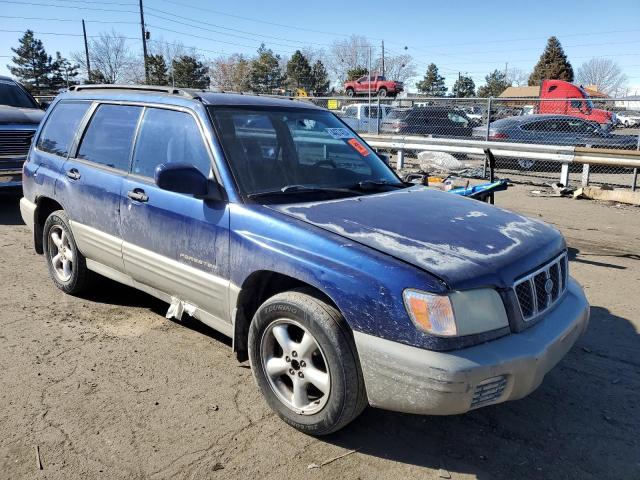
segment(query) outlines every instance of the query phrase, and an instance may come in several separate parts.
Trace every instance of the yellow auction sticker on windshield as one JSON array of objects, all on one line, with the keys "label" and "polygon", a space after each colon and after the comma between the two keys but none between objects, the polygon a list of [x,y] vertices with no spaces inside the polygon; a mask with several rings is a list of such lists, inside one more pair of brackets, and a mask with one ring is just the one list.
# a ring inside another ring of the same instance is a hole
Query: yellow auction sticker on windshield
[{"label": "yellow auction sticker on windshield", "polygon": [[346,142],[350,145],[362,156],[365,157],[369,155],[369,150],[363,145],[355,138],[351,138]]}]

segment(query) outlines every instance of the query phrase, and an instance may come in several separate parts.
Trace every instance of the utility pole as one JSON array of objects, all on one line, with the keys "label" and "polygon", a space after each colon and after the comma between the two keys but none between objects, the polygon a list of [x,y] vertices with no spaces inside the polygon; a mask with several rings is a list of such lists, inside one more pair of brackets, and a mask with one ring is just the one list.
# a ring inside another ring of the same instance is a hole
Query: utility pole
[{"label": "utility pole", "polygon": [[149,84],[148,58],[147,57],[147,44],[146,42],[147,38],[147,34],[144,21],[143,0],[139,0],[140,15],[141,29],[143,49],[144,63],[145,75],[146,83]]},{"label": "utility pole", "polygon": [[456,94],[456,97],[459,97],[459,92],[461,80],[461,72],[459,71],[458,75],[458,79],[457,86],[455,94]]},{"label": "utility pole", "polygon": [[88,78],[88,83],[92,83],[92,79],[90,63],[88,46],[87,39],[85,24],[84,18],[83,20],[82,18],[82,23],[84,42],[86,61],[87,70]]},{"label": "utility pole", "polygon": [[508,66],[508,62],[505,62],[505,68],[504,73],[505,81],[507,80]]},{"label": "utility pole", "polygon": [[384,76],[385,76],[385,53],[384,44],[384,40],[382,40],[381,48],[382,56],[382,70],[381,75]]}]

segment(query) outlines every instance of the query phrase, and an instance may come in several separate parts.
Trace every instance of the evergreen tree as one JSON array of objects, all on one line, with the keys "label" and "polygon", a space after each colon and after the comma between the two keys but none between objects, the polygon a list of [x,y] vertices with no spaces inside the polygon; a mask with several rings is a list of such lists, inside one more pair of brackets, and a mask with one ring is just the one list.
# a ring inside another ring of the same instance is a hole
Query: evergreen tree
[{"label": "evergreen tree", "polygon": [[185,55],[174,59],[172,64],[173,68],[173,79],[176,87],[192,88],[205,89],[209,87],[208,68],[195,58],[194,56]]},{"label": "evergreen tree", "polygon": [[359,78],[368,74],[368,69],[361,67],[358,66],[347,71],[347,81],[353,81],[359,79]]},{"label": "evergreen tree", "polygon": [[311,90],[314,95],[322,95],[326,94],[329,88],[330,83],[327,71],[323,63],[319,60],[317,60],[312,69],[312,79]]},{"label": "evergreen tree", "polygon": [[574,79],[574,72],[558,39],[554,36],[549,38],[545,49],[529,78],[528,82],[529,86],[540,85],[543,79],[555,79],[564,80],[572,83]]},{"label": "evergreen tree", "polygon": [[78,65],[72,63],[64,57],[61,56],[60,52],[56,52],[56,59],[52,62],[51,77],[49,81],[49,85],[52,89],[57,90],[77,84],[76,78],[79,74],[78,69]]},{"label": "evergreen tree", "polygon": [[455,83],[453,87],[453,92],[452,92],[455,97],[473,97],[475,94],[475,84],[472,78],[468,76],[461,75]]},{"label": "evergreen tree", "polygon": [[149,75],[149,83],[152,85],[159,85],[161,86],[169,84],[168,71],[167,65],[163,55],[159,54],[147,56],[147,64]]},{"label": "evergreen tree", "polygon": [[309,90],[312,83],[312,70],[306,57],[298,49],[295,52],[287,63],[286,68],[286,80],[288,85],[293,88],[302,88],[306,90]]},{"label": "evergreen tree", "polygon": [[52,61],[50,56],[46,52],[41,40],[35,39],[33,31],[27,30],[19,41],[20,45],[16,48],[10,48],[16,55],[12,57],[12,61],[15,66],[8,65],[10,72],[15,76],[30,90],[38,91],[48,86],[49,82],[48,77],[52,69]]},{"label": "evergreen tree", "polygon": [[416,84],[419,92],[432,96],[437,97],[446,95],[447,89],[445,85],[444,77],[439,74],[437,66],[432,62],[428,67],[424,77],[421,81]]},{"label": "evergreen tree", "polygon": [[507,81],[505,73],[499,70],[495,70],[485,77],[486,84],[482,86],[478,89],[478,97],[497,97],[508,87],[512,85]]},{"label": "evergreen tree", "polygon": [[272,93],[273,90],[280,88],[282,80],[282,77],[279,63],[280,59],[279,55],[274,55],[271,49],[267,49],[263,43],[258,50],[258,56],[251,61],[251,65],[249,79],[249,86],[252,91],[259,93]]}]

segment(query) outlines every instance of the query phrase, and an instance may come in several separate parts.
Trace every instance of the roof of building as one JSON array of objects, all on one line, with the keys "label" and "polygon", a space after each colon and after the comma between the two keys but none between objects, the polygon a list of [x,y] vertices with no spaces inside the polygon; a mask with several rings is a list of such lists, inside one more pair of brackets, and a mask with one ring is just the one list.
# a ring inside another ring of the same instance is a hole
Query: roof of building
[{"label": "roof of building", "polygon": [[526,87],[509,86],[498,96],[504,98],[535,98],[539,97],[540,93],[540,86],[524,86]]}]

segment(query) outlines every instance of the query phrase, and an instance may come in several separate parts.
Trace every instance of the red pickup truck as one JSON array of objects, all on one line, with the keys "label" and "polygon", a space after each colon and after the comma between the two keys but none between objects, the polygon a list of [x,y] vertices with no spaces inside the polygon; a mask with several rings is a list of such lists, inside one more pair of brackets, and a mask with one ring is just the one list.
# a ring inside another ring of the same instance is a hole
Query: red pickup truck
[{"label": "red pickup truck", "polygon": [[381,97],[394,96],[403,91],[403,83],[391,80],[387,80],[384,76],[364,76],[354,81],[348,81],[344,83],[344,88],[347,96],[364,95],[368,94],[370,90],[372,95],[377,95]]}]

